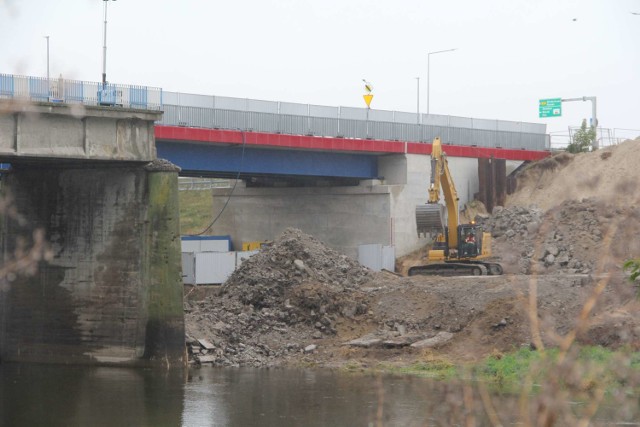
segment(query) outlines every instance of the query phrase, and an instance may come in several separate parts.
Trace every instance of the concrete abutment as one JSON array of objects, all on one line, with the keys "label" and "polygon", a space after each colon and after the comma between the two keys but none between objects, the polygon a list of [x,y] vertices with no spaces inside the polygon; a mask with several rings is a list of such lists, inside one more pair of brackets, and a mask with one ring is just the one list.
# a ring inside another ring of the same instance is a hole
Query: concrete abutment
[{"label": "concrete abutment", "polygon": [[[2,176],[3,204],[0,237],[3,254],[3,269],[0,278],[0,361],[49,363],[176,367],[185,364],[183,297],[181,269],[178,194],[178,168],[165,161],[155,159],[153,124],[160,116],[158,112],[82,106],[8,103],[0,111],[0,159],[11,164],[11,170]],[[30,246],[34,230],[42,230],[51,258],[37,261],[37,268],[26,271],[10,271],[11,261],[24,256],[24,247]]]}]

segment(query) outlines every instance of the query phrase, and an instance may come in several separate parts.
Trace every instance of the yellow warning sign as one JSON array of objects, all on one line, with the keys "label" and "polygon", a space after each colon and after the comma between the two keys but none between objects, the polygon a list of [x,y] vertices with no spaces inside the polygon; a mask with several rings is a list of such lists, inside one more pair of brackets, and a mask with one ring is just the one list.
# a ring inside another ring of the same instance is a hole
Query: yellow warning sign
[{"label": "yellow warning sign", "polygon": [[370,105],[372,100],[374,96],[373,94],[365,94],[367,95],[363,95],[364,100],[368,108],[370,108]]}]

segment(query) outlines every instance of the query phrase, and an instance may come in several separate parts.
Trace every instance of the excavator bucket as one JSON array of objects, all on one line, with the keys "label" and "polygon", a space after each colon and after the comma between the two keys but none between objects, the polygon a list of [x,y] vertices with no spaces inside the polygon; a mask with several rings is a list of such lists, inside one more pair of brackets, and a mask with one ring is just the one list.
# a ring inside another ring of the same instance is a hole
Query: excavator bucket
[{"label": "excavator bucket", "polygon": [[443,233],[444,231],[447,220],[447,212],[445,206],[440,204],[432,203],[433,204],[416,205],[416,216],[417,232],[419,236],[429,233]]}]

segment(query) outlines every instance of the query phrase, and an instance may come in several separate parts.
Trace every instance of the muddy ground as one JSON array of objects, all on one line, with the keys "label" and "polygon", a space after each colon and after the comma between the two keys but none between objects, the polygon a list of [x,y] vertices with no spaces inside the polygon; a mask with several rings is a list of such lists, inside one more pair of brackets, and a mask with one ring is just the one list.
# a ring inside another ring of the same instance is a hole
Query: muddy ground
[{"label": "muddy ground", "polygon": [[[470,277],[400,277],[388,272],[374,273],[299,230],[287,229],[273,244],[245,262],[222,287],[202,287],[186,289],[185,307],[188,349],[192,363],[232,366],[314,365],[325,366],[394,364],[408,365],[418,361],[444,359],[456,362],[477,361],[491,354],[507,352],[523,347],[556,346],[569,332],[577,328],[577,342],[612,347],[628,346],[640,350],[640,308],[636,295],[638,287],[630,283],[621,265],[626,259],[640,256],[640,204],[634,191],[625,199],[618,192],[628,190],[628,175],[611,171],[612,160],[629,163],[633,146],[625,145],[576,156],[566,154],[532,165],[519,180],[520,187],[506,207],[499,207],[490,215],[479,215],[476,219],[494,236],[493,253],[506,270],[504,276]],[[579,187],[582,199],[575,199],[570,191],[561,192],[559,182],[577,164],[574,175],[589,167],[588,183]],[[399,260],[397,270],[401,272],[419,261],[425,250]],[[608,184],[600,193],[592,188],[594,180]],[[584,311],[585,304],[591,297],[596,303],[591,311]]]}]

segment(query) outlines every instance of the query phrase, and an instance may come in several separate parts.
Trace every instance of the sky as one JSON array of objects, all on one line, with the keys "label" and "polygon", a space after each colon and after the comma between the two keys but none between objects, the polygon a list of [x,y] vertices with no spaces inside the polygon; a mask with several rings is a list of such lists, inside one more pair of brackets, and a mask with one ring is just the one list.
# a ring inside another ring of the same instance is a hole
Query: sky
[{"label": "sky", "polygon": [[[147,85],[180,92],[337,106],[364,107],[362,78],[374,85],[372,109],[426,113],[438,114],[547,124],[547,131],[553,135],[564,135],[569,126],[579,126],[583,118],[591,118],[591,102],[563,102],[562,117],[538,118],[539,99],[596,97],[599,125],[625,133],[622,129],[640,130],[640,0],[385,0],[208,0],[119,0],[107,2],[107,80],[114,83]],[[49,36],[50,76],[101,82],[103,61],[104,0],[0,0],[0,73],[47,76],[47,46],[45,36]],[[450,49],[454,51],[428,55],[432,52]]]}]

